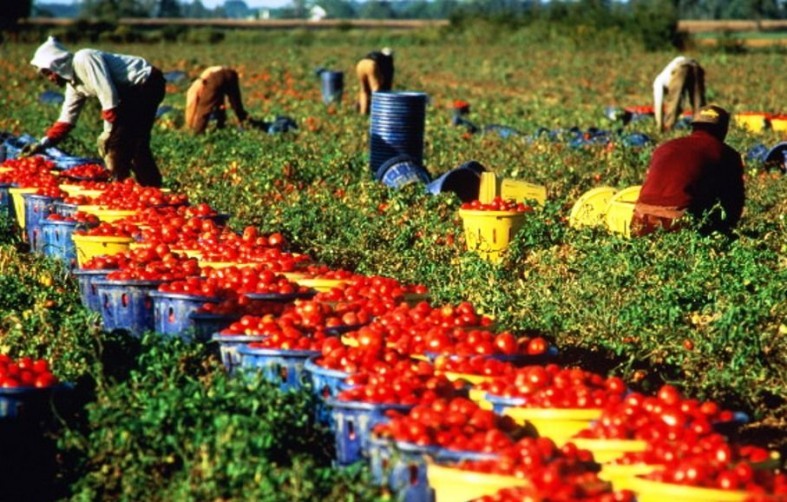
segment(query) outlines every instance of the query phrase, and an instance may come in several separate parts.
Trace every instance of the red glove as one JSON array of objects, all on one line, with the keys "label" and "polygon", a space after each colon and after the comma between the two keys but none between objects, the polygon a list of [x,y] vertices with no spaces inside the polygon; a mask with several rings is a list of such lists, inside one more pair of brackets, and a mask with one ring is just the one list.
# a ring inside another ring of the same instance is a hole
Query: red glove
[{"label": "red glove", "polygon": [[48,140],[50,144],[55,144],[62,140],[70,131],[73,127],[73,125],[69,123],[63,122],[56,122],[53,126],[49,128],[45,135]]},{"label": "red glove", "polygon": [[114,109],[110,109],[102,111],[102,119],[110,123],[114,123],[117,117],[116,112],[117,111],[113,108]]}]

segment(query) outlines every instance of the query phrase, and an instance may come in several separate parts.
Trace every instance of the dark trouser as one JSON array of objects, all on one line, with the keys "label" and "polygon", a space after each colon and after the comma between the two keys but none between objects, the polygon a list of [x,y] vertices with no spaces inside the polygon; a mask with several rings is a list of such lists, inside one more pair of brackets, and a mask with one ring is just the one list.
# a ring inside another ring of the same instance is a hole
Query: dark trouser
[{"label": "dark trouser", "polygon": [[108,164],[115,178],[120,181],[129,177],[132,171],[139,185],[158,187],[162,185],[162,177],[150,148],[151,133],[156,117],[157,110],[165,95],[165,80],[161,71],[154,67],[149,77],[143,84],[119,89],[120,101],[112,128],[106,144],[107,155],[111,159]]}]

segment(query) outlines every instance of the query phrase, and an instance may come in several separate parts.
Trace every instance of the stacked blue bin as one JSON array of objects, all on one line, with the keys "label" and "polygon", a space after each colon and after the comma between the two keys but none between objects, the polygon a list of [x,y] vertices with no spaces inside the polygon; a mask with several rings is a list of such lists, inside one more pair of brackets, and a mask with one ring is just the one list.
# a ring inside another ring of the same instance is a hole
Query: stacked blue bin
[{"label": "stacked blue bin", "polygon": [[388,91],[372,93],[370,125],[370,169],[376,175],[383,164],[390,159],[402,155],[408,156],[419,166],[423,166],[424,133],[426,112],[427,94],[418,92],[397,92]]},{"label": "stacked blue bin", "polygon": [[322,100],[327,105],[334,103],[341,104],[344,86],[344,73],[339,71],[324,70],[320,72]]}]

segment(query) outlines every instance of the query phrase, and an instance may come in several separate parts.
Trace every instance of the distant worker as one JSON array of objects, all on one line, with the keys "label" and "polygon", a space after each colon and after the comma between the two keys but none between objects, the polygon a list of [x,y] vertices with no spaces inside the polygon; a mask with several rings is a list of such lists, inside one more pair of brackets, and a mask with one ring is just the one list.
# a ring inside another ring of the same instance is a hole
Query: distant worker
[{"label": "distant worker", "polygon": [[104,120],[104,131],[99,137],[99,148],[108,169],[116,180],[125,180],[133,172],[138,183],[144,186],[161,187],[162,179],[150,148],[151,133],[159,106],[165,95],[165,80],[161,71],[141,57],[103,52],[95,49],[82,49],[72,54],[53,37],[49,39],[37,49],[31,62],[43,76],[53,83],[65,88],[64,100],[59,117],[41,141],[27,145],[22,151],[23,155],[33,155],[61,142],[74,127],[81,111],[88,98],[97,98],[101,107],[101,115]]},{"label": "distant worker", "polygon": [[700,221],[702,231],[719,231],[727,233],[737,225],[743,211],[745,195],[743,177],[743,166],[740,154],[724,142],[728,129],[730,116],[727,111],[717,106],[705,106],[692,119],[692,134],[665,142],[654,150],[635,208],[632,224],[632,235],[646,235],[659,229],[670,230],[680,229],[681,224],[679,220],[685,216],[690,216]]},{"label": "distant worker", "polygon": [[359,112],[363,114],[369,114],[371,101],[372,92],[383,91],[389,91],[393,88],[394,70],[393,51],[387,47],[379,51],[374,51],[368,54],[356,64],[356,71],[360,86],[358,100]]},{"label": "distant worker", "polygon": [[225,98],[227,99],[239,122],[243,125],[248,119],[251,125],[256,125],[254,121],[250,120],[242,102],[237,70],[223,66],[213,66],[204,70],[187,91],[186,98],[185,123],[196,135],[204,132],[211,118],[216,118],[216,128],[224,128],[227,120],[225,105]]},{"label": "distant worker", "polygon": [[669,63],[656,78],[653,84],[654,98],[654,109],[656,124],[660,131],[664,131],[672,129],[683,109],[684,98],[688,98],[693,114],[697,113],[698,109],[706,104],[704,70],[696,60],[682,56],[678,56]]}]

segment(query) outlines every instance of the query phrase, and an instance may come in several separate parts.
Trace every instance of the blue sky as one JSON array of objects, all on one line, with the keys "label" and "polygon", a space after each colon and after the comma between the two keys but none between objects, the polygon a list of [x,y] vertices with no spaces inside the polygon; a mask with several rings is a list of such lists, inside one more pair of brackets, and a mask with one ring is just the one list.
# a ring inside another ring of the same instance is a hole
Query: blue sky
[{"label": "blue sky", "polygon": [[[292,4],[291,0],[244,0],[247,5],[251,8],[256,8],[263,7],[274,8]],[[49,3],[68,4],[78,3],[77,0],[34,0],[35,4]],[[203,5],[208,8],[214,8],[223,4],[225,0],[202,0]],[[186,3],[191,3],[191,1],[189,0],[185,2]]]}]

